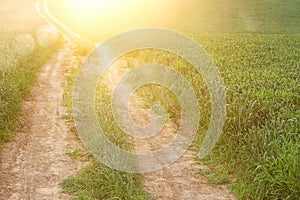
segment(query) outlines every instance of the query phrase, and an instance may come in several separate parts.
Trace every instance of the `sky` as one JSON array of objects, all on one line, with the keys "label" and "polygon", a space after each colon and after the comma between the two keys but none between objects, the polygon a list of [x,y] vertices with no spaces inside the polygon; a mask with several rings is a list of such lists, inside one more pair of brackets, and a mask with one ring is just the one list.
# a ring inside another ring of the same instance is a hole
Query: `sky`
[{"label": "sky", "polygon": [[35,10],[35,0],[0,0],[0,27],[3,29],[18,29],[24,30],[22,29],[29,30],[33,28],[34,28],[40,24],[44,22],[43,21],[38,15]]}]

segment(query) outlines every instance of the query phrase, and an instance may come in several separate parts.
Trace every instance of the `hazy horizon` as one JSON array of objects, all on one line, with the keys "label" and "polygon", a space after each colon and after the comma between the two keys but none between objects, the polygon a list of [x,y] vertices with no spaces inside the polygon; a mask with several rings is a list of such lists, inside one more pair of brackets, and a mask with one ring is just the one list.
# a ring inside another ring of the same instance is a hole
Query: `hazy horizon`
[{"label": "hazy horizon", "polygon": [[[300,33],[300,1],[294,0],[283,1],[276,0],[272,1],[264,0],[260,1],[232,0],[188,0],[184,1],[180,0],[148,0],[141,2],[134,0],[129,0],[122,4],[114,3],[113,9],[104,4],[99,1],[100,6],[94,8],[89,13],[88,7],[84,8],[72,5],[73,3],[81,1],[61,0],[49,0],[49,8],[53,15],[76,32],[80,32],[84,35],[99,34],[104,34],[111,29],[111,32],[116,32],[129,30],[134,28],[154,26],[159,27],[171,28],[183,31],[208,32],[250,32],[259,33],[263,32],[270,33]],[[14,0],[8,1],[0,0],[0,28],[5,29],[31,29],[45,23],[35,10],[35,4],[36,0],[28,0],[18,1]]]}]

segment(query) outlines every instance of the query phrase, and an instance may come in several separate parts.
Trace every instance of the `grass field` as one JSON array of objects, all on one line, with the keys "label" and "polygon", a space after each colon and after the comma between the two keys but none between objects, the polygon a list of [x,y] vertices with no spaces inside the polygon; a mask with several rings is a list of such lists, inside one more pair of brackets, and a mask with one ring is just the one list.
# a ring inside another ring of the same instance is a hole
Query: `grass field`
[{"label": "grass field", "polygon": [[[300,195],[299,183],[300,179],[299,169],[300,157],[299,116],[300,104],[299,98],[300,44],[299,25],[300,7],[298,1],[288,1],[284,2],[276,1],[233,1],[229,3],[225,1],[202,1],[202,7],[198,1],[191,1],[194,5],[198,3],[198,6],[191,6],[185,10],[190,14],[184,14],[175,26],[178,30],[182,29],[206,49],[218,66],[227,88],[227,116],[223,134],[214,151],[209,157],[198,162],[208,164],[213,168],[208,171],[199,171],[199,173],[208,177],[211,183],[230,183],[232,189],[237,196],[242,199],[297,199]],[[137,56],[141,60],[146,59],[173,66],[188,78],[195,88],[200,88],[202,92],[198,95],[202,114],[199,133],[205,133],[210,115],[209,95],[203,82],[201,76],[197,75],[187,63],[171,55],[172,59],[165,59],[167,53],[142,53]],[[164,102],[166,96],[159,89],[159,93],[152,98],[145,92],[145,97],[152,103],[160,98],[159,102]],[[90,187],[89,181],[86,181],[87,187]],[[200,142],[193,146],[201,146]],[[197,141],[201,141],[201,136]],[[85,191],[85,187],[80,189]]]},{"label": "grass field", "polygon": [[10,141],[13,137],[13,126],[18,118],[21,105],[23,100],[29,92],[31,87],[40,68],[51,54],[55,47],[54,45],[47,47],[42,47],[37,43],[36,43],[32,33],[14,32],[7,32],[3,30],[0,30],[0,81],[0,111],[1,109],[0,118],[0,147],[4,143]]},{"label": "grass field", "polygon": [[182,30],[187,30],[199,32],[230,33],[242,33],[246,32],[255,33],[299,33],[300,31],[299,25],[300,9],[300,2],[296,0],[289,0],[285,1],[275,0],[255,0],[251,1],[243,0],[214,0],[210,1],[202,0],[190,0],[185,13],[177,25]]},{"label": "grass field", "polygon": [[[297,199],[300,195],[299,181],[300,177],[298,170],[300,161],[299,130],[299,66],[300,54],[299,50],[300,10],[299,1],[294,0],[284,1],[218,1],[192,0],[186,2],[177,16],[169,15],[174,20],[168,20],[165,24],[144,20],[150,25],[161,26],[183,31],[187,33],[202,45],[211,55],[219,68],[227,89],[227,117],[222,138],[209,158],[200,162],[210,163],[214,170],[198,172],[206,175],[212,183],[222,183],[231,182],[231,186],[236,195],[242,199]],[[155,54],[153,59],[162,63],[174,66],[190,80],[196,88],[200,88],[205,91],[201,77],[194,74],[193,70],[188,71],[187,63],[176,58],[166,59]],[[205,133],[209,119],[209,102],[205,104],[210,95],[205,92],[198,96],[203,115],[200,124],[200,133]],[[103,26],[95,27],[91,31],[87,22],[85,29],[77,29],[78,23],[69,23],[74,30],[78,30],[81,34],[99,41],[108,36],[103,34]],[[119,31],[137,26],[129,23],[128,27],[122,27]],[[151,53],[146,56],[142,54],[140,59],[146,58],[150,60]],[[156,101],[160,96],[159,94],[148,101]],[[147,17],[152,16],[154,12],[146,12]],[[125,18],[115,23],[121,23],[129,19]],[[61,19],[68,23],[68,18]],[[100,18],[99,24],[103,23]]]},{"label": "grass field", "polygon": [[299,169],[300,159],[299,111],[300,105],[299,75],[300,67],[300,52],[298,47],[300,43],[300,35],[270,35],[248,34],[228,35],[213,35],[195,36],[195,39],[201,43],[213,57],[224,79],[227,90],[227,117],[222,136],[212,155],[206,161],[213,160],[213,166],[220,167],[222,171],[227,169],[228,174],[234,174],[237,181],[232,183],[232,188],[238,196],[244,199],[297,199],[300,195],[300,189],[299,185],[300,177]]},{"label": "grass field", "polygon": [[[171,6],[174,12],[166,11],[166,21],[159,20],[164,8],[151,7],[148,12],[144,11],[144,18],[134,24],[128,23],[132,17],[126,17],[127,13],[112,12],[109,19],[100,14],[82,17],[86,11],[73,15],[79,10],[73,10],[66,5],[51,4],[50,9],[56,17],[77,32],[95,42],[100,42],[118,32],[142,26],[160,26],[182,31],[201,44],[215,62],[219,69],[227,90],[227,116],[222,136],[210,156],[197,162],[211,166],[209,170],[200,170],[199,174],[206,176],[211,184],[229,184],[235,195],[241,199],[299,199],[300,195],[300,124],[300,72],[300,1],[296,0],[281,1],[277,0],[232,1],[224,0],[188,0],[184,3],[177,1]],[[52,52],[38,46],[31,53],[24,56],[19,55],[11,44],[17,33],[0,32],[0,96],[0,143],[11,140],[11,131],[18,115],[22,100],[27,94],[39,68]],[[78,195],[78,199],[151,199],[150,195],[143,190],[142,180],[140,175],[118,172],[95,161],[77,176],[69,178],[62,183],[65,192]],[[197,140],[192,146],[198,149],[207,129],[210,118],[210,96],[200,74],[196,74],[195,70],[185,61],[167,52],[140,51],[133,56],[142,62],[149,61],[168,65],[182,73],[194,88],[198,90],[197,95],[202,113]],[[102,93],[101,109],[107,111],[105,115],[98,110],[98,119],[107,122],[106,131],[116,133],[110,138],[116,143],[125,148],[130,146],[126,138],[113,122],[112,116],[108,115],[111,106],[107,103],[108,96]],[[157,101],[164,103],[175,117],[179,106],[174,109],[169,106],[177,103],[160,88],[152,86],[139,91],[150,106]],[[78,68],[74,68],[69,72],[66,104],[71,112],[71,92]],[[132,68],[129,61],[126,67]],[[120,19],[115,21],[110,18]],[[155,20],[149,20],[152,16]]]},{"label": "grass field", "polygon": [[[299,185],[300,177],[299,169],[300,165],[300,137],[299,133],[300,107],[299,73],[300,69],[300,35],[256,34],[204,34],[199,33],[189,35],[201,44],[212,57],[219,69],[224,80],[227,93],[227,115],[222,137],[211,155],[198,162],[211,165],[211,170],[200,170],[199,173],[206,176],[212,184],[219,184],[230,183],[232,189],[239,198],[244,199],[297,199],[300,195],[300,189]],[[191,85],[195,88],[201,109],[201,120],[199,124],[199,136],[198,143],[194,144],[194,148],[202,145],[202,138],[208,128],[211,112],[209,93],[200,75],[195,71],[191,65],[182,59],[165,52],[140,53],[139,58],[145,58],[152,63],[160,63],[172,67],[184,75]],[[150,102],[150,106],[154,103],[158,102],[166,106],[167,110],[174,112],[174,105],[170,110],[169,103],[177,103],[159,87],[148,87],[142,96]]]},{"label": "grass field", "polygon": [[[232,189],[240,199],[297,199],[300,194],[299,182],[300,152],[299,121],[300,116],[299,85],[300,57],[300,35],[256,34],[204,34],[199,33],[189,35],[201,44],[209,53],[217,65],[224,80],[227,91],[227,116],[223,134],[212,154],[207,158],[198,162],[211,165],[211,170],[198,171],[207,177],[212,184],[230,183]],[[201,106],[201,117],[198,141],[194,146],[200,148],[203,135],[207,129],[210,118],[210,96],[200,75],[184,60],[165,52],[143,51],[127,55],[129,59],[136,58],[140,60],[140,64],[150,62],[156,62],[173,67],[184,75],[191,85],[199,91],[197,95]],[[100,168],[98,163],[83,172],[80,177],[68,180],[64,184],[68,192],[80,191],[94,198],[103,198],[101,186],[90,190],[96,181],[89,174],[103,169],[108,176],[116,176],[114,171],[108,170],[104,167]],[[159,102],[166,106],[177,104],[160,88],[150,86],[139,92],[148,102],[148,107],[154,103]],[[116,124],[113,123],[113,118],[108,117],[110,105],[103,102],[101,109],[107,109],[104,115],[98,112],[100,121],[106,121],[110,119],[111,123],[104,123],[107,131],[115,133],[113,138],[117,141],[123,141],[119,145],[123,146],[126,142]],[[166,108],[175,115],[179,106],[171,108]],[[126,198],[115,193],[111,193],[121,198]],[[120,181],[127,184],[130,179]],[[132,68],[130,61],[126,67]],[[109,191],[119,191],[112,187]],[[104,177],[95,178],[103,181]],[[131,175],[125,173],[125,178]],[[107,101],[110,97],[104,97]]]},{"label": "grass field", "polygon": [[[299,185],[300,177],[299,169],[300,165],[300,137],[299,133],[300,107],[299,73],[300,69],[300,35],[256,34],[204,34],[198,33],[189,35],[204,47],[212,57],[219,69],[224,80],[227,93],[227,115],[222,137],[211,155],[198,163],[210,164],[211,170],[200,170],[199,174],[205,175],[211,184],[219,184],[230,183],[235,194],[242,199],[297,199],[300,195],[300,189]],[[199,135],[193,147],[197,149],[202,145],[202,139],[207,130],[211,114],[210,96],[201,76],[195,71],[191,65],[184,60],[166,52],[141,52],[135,57],[142,58],[145,62],[158,63],[171,66],[185,76],[186,80],[195,88],[201,110],[201,119],[199,125]],[[176,120],[176,114],[180,113],[180,107],[173,97],[160,87],[150,86],[139,91],[145,100],[149,102],[148,107],[158,102],[163,105]]]}]

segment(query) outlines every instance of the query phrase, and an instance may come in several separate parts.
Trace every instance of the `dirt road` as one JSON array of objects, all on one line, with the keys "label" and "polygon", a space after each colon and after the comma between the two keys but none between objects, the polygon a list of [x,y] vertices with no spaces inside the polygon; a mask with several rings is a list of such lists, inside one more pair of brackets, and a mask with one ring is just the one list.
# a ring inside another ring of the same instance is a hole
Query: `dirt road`
[{"label": "dirt road", "polygon": [[[23,105],[21,122],[17,130],[15,141],[8,144],[2,153],[1,158],[3,163],[0,167],[0,199],[7,200],[27,200],[70,199],[71,197],[61,193],[61,189],[59,185],[63,179],[75,174],[86,164],[74,159],[70,158],[67,154],[78,148],[81,144],[74,134],[70,133],[70,128],[62,117],[64,116],[66,110],[62,107],[63,91],[65,82],[64,77],[66,69],[71,65],[73,56],[70,45],[66,44],[54,54],[50,60],[44,66],[30,95],[25,101]],[[193,159],[195,152],[187,151],[184,156],[168,167],[152,173],[142,174],[144,181],[146,191],[152,194],[155,199],[180,199],[231,200],[236,198],[231,193],[226,186],[208,184],[206,179],[196,174],[198,169],[206,166],[192,165]],[[167,130],[163,134],[159,134],[155,138],[146,140],[133,140],[136,152],[147,152],[156,150],[169,143],[174,134],[168,134],[175,130],[175,124],[170,123]],[[147,117],[148,111],[138,106],[143,100],[137,96],[134,97],[134,105],[130,111],[134,113],[133,118],[139,119],[138,124],[148,123],[149,117]],[[103,82],[113,90],[113,86],[119,81],[117,80],[129,70],[116,69],[108,70]],[[117,66],[122,66],[117,62]]]},{"label": "dirt road", "polygon": [[72,56],[72,51],[70,46],[66,44],[54,54],[44,66],[40,73],[36,83],[32,89],[32,91],[23,104],[21,121],[17,130],[15,141],[7,144],[5,149],[1,154],[2,164],[0,167],[0,199],[7,200],[14,200],[20,199],[24,200],[61,199],[68,199],[71,197],[62,194],[59,184],[62,180],[79,171],[83,164],[78,161],[72,159],[66,154],[73,151],[80,144],[78,140],[69,130],[70,129],[63,118],[65,110],[62,106],[63,91],[65,82],[64,77],[64,73],[71,62]]}]

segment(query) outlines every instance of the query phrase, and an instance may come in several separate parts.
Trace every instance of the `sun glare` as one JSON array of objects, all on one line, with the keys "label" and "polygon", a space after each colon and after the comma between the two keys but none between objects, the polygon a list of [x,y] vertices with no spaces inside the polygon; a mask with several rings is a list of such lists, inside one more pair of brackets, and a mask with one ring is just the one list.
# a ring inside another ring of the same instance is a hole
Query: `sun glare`
[{"label": "sun glare", "polygon": [[82,9],[92,11],[90,10],[97,9],[101,8],[110,9],[117,6],[121,4],[123,2],[120,0],[73,0],[72,3],[76,10],[77,9]]},{"label": "sun glare", "polygon": [[158,27],[176,21],[176,15],[177,4],[172,3],[168,0],[57,0],[57,3],[52,4],[51,10],[53,11],[53,15],[57,17],[60,21],[77,33],[83,35],[91,36],[88,35],[113,35],[117,33],[142,27],[151,26]]}]

